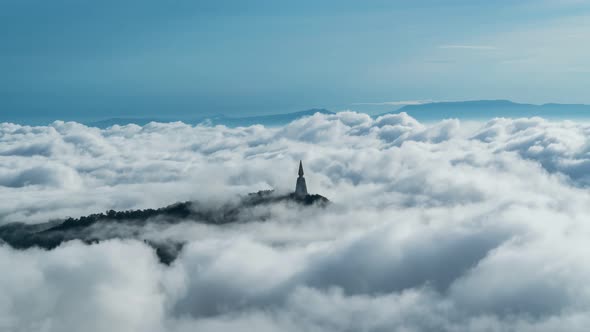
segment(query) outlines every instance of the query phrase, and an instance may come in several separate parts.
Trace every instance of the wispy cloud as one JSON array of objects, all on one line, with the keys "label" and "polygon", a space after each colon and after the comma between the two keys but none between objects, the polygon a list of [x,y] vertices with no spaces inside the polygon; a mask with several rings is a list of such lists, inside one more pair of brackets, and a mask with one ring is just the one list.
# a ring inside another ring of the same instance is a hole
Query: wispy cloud
[{"label": "wispy cloud", "polygon": [[440,45],[439,48],[442,49],[456,49],[475,50],[496,50],[497,48],[498,47],[487,45],[466,45],[454,44],[451,44],[447,45]]},{"label": "wispy cloud", "polygon": [[376,105],[374,106],[383,105],[397,106],[414,105],[420,105],[435,102],[432,100],[408,100],[404,101],[397,101],[375,102],[365,102],[353,103],[353,105]]}]

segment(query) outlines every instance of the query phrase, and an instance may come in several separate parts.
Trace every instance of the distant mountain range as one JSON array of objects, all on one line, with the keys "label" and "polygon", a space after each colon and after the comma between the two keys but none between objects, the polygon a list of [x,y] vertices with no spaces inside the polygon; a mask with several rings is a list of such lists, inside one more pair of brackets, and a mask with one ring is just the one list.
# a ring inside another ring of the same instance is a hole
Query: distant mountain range
[{"label": "distant mountain range", "polygon": [[303,117],[314,115],[315,113],[328,114],[336,114],[325,109],[311,109],[309,110],[291,113],[258,116],[246,117],[229,117],[221,116],[204,120],[209,121],[213,125],[222,124],[230,127],[245,126],[260,124],[266,126],[277,126],[286,124]]},{"label": "distant mountain range", "polygon": [[[539,105],[513,102],[508,100],[477,100],[475,101],[435,102],[417,105],[406,105],[396,110],[377,115],[405,112],[420,121],[434,121],[451,118],[478,120],[485,120],[497,117],[506,117],[513,118],[538,116],[550,119],[590,119],[590,105],[580,104],[563,104],[551,103]],[[290,113],[243,117],[232,117],[221,115],[186,120],[182,121],[189,124],[224,125],[230,127],[248,126],[259,124],[266,126],[277,126],[284,125],[300,118],[318,113],[327,114],[335,114],[327,109],[311,109],[304,111]],[[177,121],[176,119],[156,118],[113,118],[102,121],[86,123],[90,126],[104,128],[114,125],[124,125],[132,123],[140,125],[144,125],[150,122],[170,122]]]},{"label": "distant mountain range", "polygon": [[577,119],[590,118],[590,105],[580,104],[560,104],[552,103],[540,105],[517,103],[507,100],[479,100],[477,101],[443,102],[436,102],[417,105],[407,105],[391,113],[405,112],[420,121],[438,120],[447,118],[470,119],[489,119],[497,117],[510,117],[510,118],[539,116],[544,118],[553,119]]},{"label": "distant mountain range", "polygon": [[[198,124],[223,125],[230,127],[249,126],[258,124],[266,126],[278,126],[286,124],[303,117],[312,115],[316,113],[329,114],[335,114],[325,109],[311,109],[309,110],[290,113],[254,116],[246,117],[232,117],[221,115],[184,120],[183,122],[194,125]],[[157,118],[112,118],[107,120],[85,123],[89,126],[101,128],[106,128],[115,125],[137,124],[142,126],[151,122],[172,122],[179,121],[175,119]]]}]

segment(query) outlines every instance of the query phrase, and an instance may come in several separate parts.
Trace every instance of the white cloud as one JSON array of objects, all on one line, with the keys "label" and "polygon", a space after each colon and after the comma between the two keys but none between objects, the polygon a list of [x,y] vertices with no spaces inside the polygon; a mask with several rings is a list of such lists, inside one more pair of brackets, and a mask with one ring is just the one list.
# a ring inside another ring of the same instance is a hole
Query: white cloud
[{"label": "white cloud", "polygon": [[367,105],[384,106],[388,105],[393,106],[417,105],[420,105],[435,102],[431,100],[405,100],[403,101],[397,101],[375,102],[369,102],[355,103],[352,105]]},{"label": "white cloud", "polygon": [[439,48],[442,49],[454,49],[473,50],[496,50],[497,48],[498,47],[487,45],[464,45],[454,44],[451,44],[447,45],[440,45]]},{"label": "white cloud", "polygon": [[335,203],[324,209],[302,209],[279,204],[250,211],[238,223],[215,227],[186,221],[165,229],[145,229],[146,238],[189,242],[172,266],[160,265],[151,247],[134,240],[114,240],[88,246],[74,240],[48,252],[36,249],[17,251],[0,245],[0,331],[216,331],[239,330],[276,331],[390,331],[584,331],[590,322],[589,250],[586,244],[590,235],[588,178],[590,125],[568,122],[551,122],[541,119],[494,119],[468,132],[457,119],[426,125],[404,114],[392,114],[373,119],[364,114],[344,112],[333,115],[316,114],[279,128],[250,127],[240,128],[189,126],[181,123],[117,126],[102,131],[73,123],[57,122],[47,128],[0,124],[0,223],[15,221],[36,222],[115,209],[157,207],[191,198],[214,204],[234,199],[236,195],[271,187],[281,191],[293,190],[299,158],[303,159],[309,190],[329,197]]}]

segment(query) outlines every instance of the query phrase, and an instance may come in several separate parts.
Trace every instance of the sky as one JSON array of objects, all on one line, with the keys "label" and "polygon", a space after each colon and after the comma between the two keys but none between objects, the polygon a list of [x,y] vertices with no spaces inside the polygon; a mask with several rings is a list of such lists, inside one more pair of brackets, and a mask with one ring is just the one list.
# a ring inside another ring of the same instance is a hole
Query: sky
[{"label": "sky", "polygon": [[590,2],[582,0],[489,1],[463,0],[437,1],[274,1],[264,0],[242,1],[174,1],[0,0],[0,120],[44,119],[87,120],[114,117],[167,117],[188,118],[214,114],[241,115],[280,113],[316,108],[365,110],[384,102],[387,107],[416,101],[502,99],[533,103],[590,103],[586,87],[590,85],[590,47],[586,39],[590,32]]},{"label": "sky", "polygon": [[[68,332],[73,331],[177,332],[200,331],[508,331],[587,331],[590,321],[590,222],[590,122],[534,117],[501,117],[471,121],[459,118],[423,122],[403,112],[371,116],[364,111],[437,101],[503,99],[531,103],[590,103],[587,88],[590,84],[590,2],[577,0],[465,1],[300,1],[0,0],[0,295],[0,331]],[[80,224],[80,233],[93,241],[69,240],[52,249],[18,248],[25,226],[52,235],[42,224],[114,210],[155,209],[188,200],[204,211],[227,212],[238,222],[206,225],[197,213],[188,217],[174,215],[171,224],[157,218],[128,223]],[[275,126],[258,125],[235,127],[207,123],[159,122],[93,127],[84,122],[114,117],[193,118],[222,113],[231,116],[280,113],[325,107],[335,113],[317,113]],[[250,193],[272,189],[277,196],[293,192],[301,159],[309,192],[330,198],[328,206],[302,206],[290,200],[231,209]],[[150,243],[182,247],[170,266],[161,263]]]}]

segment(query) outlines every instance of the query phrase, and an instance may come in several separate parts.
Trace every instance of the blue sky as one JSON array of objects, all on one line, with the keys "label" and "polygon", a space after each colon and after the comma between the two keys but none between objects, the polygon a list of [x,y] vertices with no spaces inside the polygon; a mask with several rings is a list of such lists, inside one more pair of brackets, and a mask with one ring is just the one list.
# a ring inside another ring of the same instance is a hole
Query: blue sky
[{"label": "blue sky", "polygon": [[509,99],[522,102],[590,103],[587,88],[590,84],[590,2],[577,0],[547,1],[478,1],[474,0],[426,1],[247,1],[51,0],[0,0],[0,109],[3,118],[32,117],[81,119],[120,116],[162,116],[193,117],[212,114],[245,115],[294,111],[317,107],[366,110],[376,105],[395,106],[401,101],[434,100]]}]

